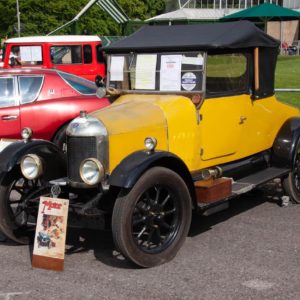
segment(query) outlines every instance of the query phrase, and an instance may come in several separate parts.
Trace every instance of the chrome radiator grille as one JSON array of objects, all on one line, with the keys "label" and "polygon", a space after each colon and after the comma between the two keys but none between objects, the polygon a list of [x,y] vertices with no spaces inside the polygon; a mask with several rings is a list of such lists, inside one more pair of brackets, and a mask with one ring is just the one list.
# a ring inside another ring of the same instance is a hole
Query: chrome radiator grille
[{"label": "chrome radiator grille", "polygon": [[79,169],[82,161],[87,158],[97,158],[97,146],[96,137],[67,137],[67,146],[68,168],[68,177],[70,181],[77,182],[83,182],[80,176]]}]

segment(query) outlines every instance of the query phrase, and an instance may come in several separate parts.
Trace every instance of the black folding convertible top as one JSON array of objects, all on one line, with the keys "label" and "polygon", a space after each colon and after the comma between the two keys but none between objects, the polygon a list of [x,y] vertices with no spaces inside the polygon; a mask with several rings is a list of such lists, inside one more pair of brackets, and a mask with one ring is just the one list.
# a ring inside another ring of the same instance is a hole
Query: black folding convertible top
[{"label": "black folding convertible top", "polygon": [[[248,92],[252,94],[257,98],[262,98],[270,96],[274,94],[274,80],[276,63],[280,42],[266,34],[252,23],[248,21],[240,21],[235,22],[208,24],[161,26],[146,26],[126,38],[115,42],[109,46],[104,48],[105,52],[109,54],[124,54],[132,52],[140,53],[167,52],[194,51],[204,50],[210,54],[219,53],[237,53],[247,53],[249,60],[249,88]],[[253,73],[254,75],[254,53],[253,49],[259,46],[259,88],[254,90]]]},{"label": "black folding convertible top", "polygon": [[217,23],[213,24],[193,25],[154,26],[145,26],[136,32],[126,38],[115,42],[103,49],[108,53],[146,52],[195,50],[216,49],[238,49],[258,47],[271,48],[277,48],[281,44],[277,40],[271,37],[257,27],[252,23],[248,21],[237,21],[239,22]]}]

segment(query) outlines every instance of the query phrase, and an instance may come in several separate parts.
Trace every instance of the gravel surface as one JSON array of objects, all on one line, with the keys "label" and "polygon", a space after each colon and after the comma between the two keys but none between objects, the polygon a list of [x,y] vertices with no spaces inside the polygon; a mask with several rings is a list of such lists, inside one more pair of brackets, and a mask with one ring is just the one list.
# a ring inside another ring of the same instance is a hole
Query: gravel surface
[{"label": "gravel surface", "polygon": [[[64,272],[56,272],[31,268],[32,246],[16,246],[6,241],[0,244],[1,269],[0,292],[0,299],[150,299],[219,299],[283,299],[300,299],[300,205],[280,206],[280,191],[272,192],[273,186],[265,187],[233,201],[229,209],[208,217],[194,216],[190,232],[183,247],[173,261],[153,269],[143,269],[135,267],[115,251],[110,232],[70,232]],[[79,233],[82,237],[78,238]]]}]

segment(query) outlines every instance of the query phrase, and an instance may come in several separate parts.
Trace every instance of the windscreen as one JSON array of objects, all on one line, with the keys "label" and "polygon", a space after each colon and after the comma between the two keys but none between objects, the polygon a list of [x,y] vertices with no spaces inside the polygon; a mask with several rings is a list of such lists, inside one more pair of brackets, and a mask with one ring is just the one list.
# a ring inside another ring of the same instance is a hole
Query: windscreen
[{"label": "windscreen", "polygon": [[112,55],[109,57],[108,78],[108,87],[124,90],[171,92],[196,92],[203,91],[203,83],[204,61],[205,57],[203,52],[183,52],[179,53],[158,53],[140,54],[134,53],[123,55]]}]

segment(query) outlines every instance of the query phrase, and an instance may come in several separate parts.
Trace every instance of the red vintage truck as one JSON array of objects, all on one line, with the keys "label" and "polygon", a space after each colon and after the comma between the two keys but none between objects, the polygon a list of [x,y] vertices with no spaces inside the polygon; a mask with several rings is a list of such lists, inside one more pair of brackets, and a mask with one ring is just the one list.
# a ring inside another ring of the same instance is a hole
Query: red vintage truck
[{"label": "red vintage truck", "polygon": [[6,40],[4,46],[2,67],[6,69],[11,68],[29,67],[34,68],[40,67],[45,68],[53,68],[80,76],[92,81],[95,81],[96,76],[101,75],[103,78],[105,74],[105,65],[102,53],[102,44],[101,40],[98,36],[76,35],[62,35],[58,36],[37,36],[14,38]]}]

